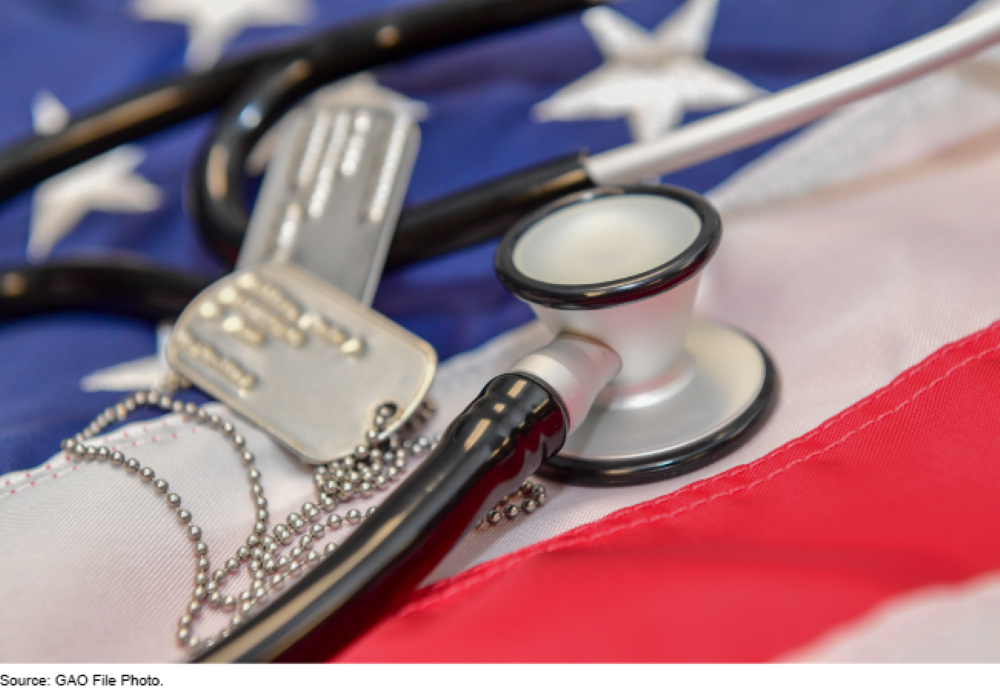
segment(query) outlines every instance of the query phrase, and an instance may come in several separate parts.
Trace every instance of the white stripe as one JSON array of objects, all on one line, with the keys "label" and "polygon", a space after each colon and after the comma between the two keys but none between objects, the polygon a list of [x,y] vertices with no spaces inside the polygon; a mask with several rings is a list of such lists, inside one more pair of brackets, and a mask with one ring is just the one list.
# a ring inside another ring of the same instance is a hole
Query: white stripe
[{"label": "white stripe", "polygon": [[855,622],[837,628],[806,647],[787,656],[785,660],[797,662],[1000,662],[1000,574],[992,573],[956,586],[938,586],[926,588],[891,599]]}]

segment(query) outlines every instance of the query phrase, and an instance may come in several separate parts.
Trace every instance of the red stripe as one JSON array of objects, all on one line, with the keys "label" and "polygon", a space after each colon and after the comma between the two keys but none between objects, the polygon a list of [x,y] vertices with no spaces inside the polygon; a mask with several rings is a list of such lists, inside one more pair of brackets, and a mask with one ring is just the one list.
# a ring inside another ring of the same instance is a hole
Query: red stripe
[{"label": "red stripe", "polygon": [[[1000,424],[1000,324],[936,352],[887,386],[807,434],[759,460],[485,564],[423,590],[340,657],[347,661],[767,661],[804,645],[832,627],[858,617],[886,598],[929,584],[955,582],[1000,567]],[[311,654],[322,657],[322,642],[312,641]]]}]

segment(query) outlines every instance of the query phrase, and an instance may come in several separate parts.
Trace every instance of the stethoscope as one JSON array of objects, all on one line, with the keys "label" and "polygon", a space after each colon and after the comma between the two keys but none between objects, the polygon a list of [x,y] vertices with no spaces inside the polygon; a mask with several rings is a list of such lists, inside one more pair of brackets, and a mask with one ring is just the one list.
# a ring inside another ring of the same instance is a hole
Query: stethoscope
[{"label": "stethoscope", "polygon": [[[754,339],[722,324],[690,319],[697,279],[722,237],[718,213],[702,197],[678,188],[631,186],[634,181],[667,173],[797,127],[839,106],[971,55],[1000,39],[1000,10],[937,31],[870,59],[726,113],[706,118],[654,142],[631,145],[590,157],[577,154],[456,195],[438,206],[429,205],[401,223],[399,248],[409,240],[440,251],[493,236],[513,217],[531,212],[508,232],[498,249],[496,268],[502,283],[533,307],[554,335],[553,343],[526,357],[488,384],[481,395],[453,422],[432,454],[334,553],[243,628],[199,660],[259,660],[277,657],[310,631],[321,628],[332,652],[352,641],[414,587],[499,497],[513,492],[528,475],[539,470],[566,482],[605,485],[645,482],[684,473],[711,461],[764,419],[777,389],[777,370]],[[338,67],[316,67],[314,58],[289,52],[264,65],[264,77],[229,106],[196,174],[197,210],[204,230],[218,248],[233,250],[246,230],[246,211],[235,184],[254,139],[300,96],[330,78],[457,40],[457,28],[410,41],[406,23],[395,17],[396,24],[379,19],[353,35],[366,59],[338,58]],[[52,307],[68,295],[52,273],[86,283],[88,266],[11,270],[0,276],[5,302],[19,310]],[[27,187],[71,161],[148,132],[155,118],[131,118],[122,131],[71,147],[80,130],[71,125],[58,153],[19,183]],[[503,27],[534,20],[582,3],[553,3],[559,9],[531,10],[537,3],[451,2],[423,9],[453,11],[451,18],[476,15],[474,36],[502,26],[485,26],[484,6],[520,7]],[[178,310],[198,289],[160,274],[156,303],[137,305],[149,314]],[[124,265],[110,277],[121,286],[144,286],[146,268]],[[619,244],[623,232],[634,246],[628,260],[606,265],[608,243]],[[4,184],[23,157],[12,156],[0,179]],[[395,249],[389,261],[401,262],[418,256]],[[179,107],[159,116],[163,122],[186,111]],[[99,287],[91,293],[97,303],[108,295]]]}]

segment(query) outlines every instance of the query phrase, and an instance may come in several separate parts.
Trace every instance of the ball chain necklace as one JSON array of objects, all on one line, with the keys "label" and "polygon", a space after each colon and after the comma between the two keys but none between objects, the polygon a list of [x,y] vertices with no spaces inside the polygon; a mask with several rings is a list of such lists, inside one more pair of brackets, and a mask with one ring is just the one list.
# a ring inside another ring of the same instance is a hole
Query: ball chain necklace
[{"label": "ball chain necklace", "polygon": [[[385,428],[396,414],[396,407],[387,403],[378,408],[362,445],[358,445],[353,454],[318,467],[313,477],[317,501],[303,503],[301,511],[289,514],[285,523],[274,524],[268,532],[270,515],[254,454],[246,448],[246,441],[232,422],[196,404],[176,399],[172,394],[191,385],[174,372],[161,387],[138,391],[98,415],[81,433],[60,443],[62,450],[78,461],[108,462],[154,487],[179,520],[193,546],[196,569],[191,598],[179,620],[176,633],[177,643],[194,653],[208,649],[240,627],[277,592],[316,565],[340,545],[332,539],[320,548],[321,539],[347,526],[356,526],[375,510],[374,505],[363,511],[353,507],[342,516],[334,511],[339,505],[359,497],[367,500],[396,481],[411,457],[432,449],[435,443],[424,436],[403,440],[425,424],[433,412],[433,406],[426,399],[405,430],[382,439]],[[244,468],[251,489],[255,513],[251,532],[235,553],[213,570],[205,537],[179,495],[153,469],[106,446],[87,444],[113,424],[123,422],[139,408],[152,408],[183,415],[219,433],[231,443]],[[477,526],[477,531],[536,512],[547,500],[545,487],[528,481],[512,494],[502,498]],[[226,612],[229,624],[215,635],[201,638],[194,633],[194,625],[207,609]],[[252,580],[249,587],[239,592],[224,593],[223,584],[237,576],[245,565]]]}]

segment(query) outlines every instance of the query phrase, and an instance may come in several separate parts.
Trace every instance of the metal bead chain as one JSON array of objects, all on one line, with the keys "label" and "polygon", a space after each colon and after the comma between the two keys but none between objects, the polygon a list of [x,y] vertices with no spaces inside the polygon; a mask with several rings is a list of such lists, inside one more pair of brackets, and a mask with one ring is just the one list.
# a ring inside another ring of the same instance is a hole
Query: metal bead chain
[{"label": "metal bead chain", "polygon": [[[249,560],[252,551],[245,545],[240,547],[235,557],[225,561],[224,568],[210,573],[209,547],[191,512],[182,506],[182,498],[175,492],[171,492],[167,479],[159,478],[151,467],[142,467],[139,461],[105,446],[97,447],[84,444],[116,422],[124,422],[130,413],[144,406],[186,415],[201,424],[218,431],[234,445],[246,470],[256,508],[255,522],[249,542],[259,542],[266,529],[266,500],[252,453],[245,449],[245,439],[238,433],[234,424],[194,404],[176,400],[167,392],[153,389],[136,393],[127,397],[115,407],[109,407],[73,439],[63,440],[61,448],[80,461],[108,461],[112,467],[121,467],[154,487],[177,517],[193,546],[196,570],[191,600],[180,619],[177,634],[178,642],[190,647],[212,646],[216,638],[206,638],[203,643],[192,632],[194,622],[201,616],[206,605],[228,611],[239,611],[233,616],[231,625],[217,635],[222,639],[243,621],[243,615],[261,601],[261,594],[245,592],[239,596],[222,594],[219,588],[229,575],[237,573],[242,562]],[[182,379],[175,377],[167,383],[178,388],[186,384]]]},{"label": "metal bead chain", "polygon": [[475,530],[482,530],[499,524],[505,520],[512,521],[522,515],[530,515],[546,504],[547,500],[546,488],[542,485],[526,480],[516,492],[501,498],[495,507],[491,510],[487,514],[477,526]]},{"label": "metal bead chain", "polygon": [[[410,457],[432,449],[434,445],[428,438],[422,436],[413,441],[400,439],[424,425],[434,412],[434,406],[426,400],[400,432],[385,437],[384,430],[398,412],[394,404],[382,404],[373,418],[373,426],[365,433],[364,443],[356,447],[353,454],[315,468],[313,480],[320,509],[330,512],[339,504],[359,497],[367,499],[396,480],[405,468]],[[348,512],[348,523],[355,518]],[[366,514],[372,513],[374,507],[367,509]]]},{"label": "metal bead chain", "polygon": [[[254,464],[255,458],[233,423],[199,406],[174,399],[169,392],[191,385],[174,374],[167,382],[168,391],[153,389],[132,394],[117,405],[108,408],[74,438],[64,440],[60,447],[70,456],[82,461],[109,462],[153,486],[177,517],[193,546],[196,568],[191,600],[180,618],[176,635],[179,644],[194,649],[208,648],[231,635],[255,609],[268,603],[270,596],[318,564],[324,555],[333,552],[339,545],[331,541],[320,552],[313,544],[327,532],[358,524],[374,512],[375,505],[364,511],[353,508],[342,517],[333,511],[339,504],[360,497],[367,499],[397,479],[411,457],[432,449],[437,444],[422,436],[413,441],[401,439],[401,434],[383,435],[398,410],[393,404],[383,404],[375,413],[372,427],[365,435],[365,444],[359,445],[351,455],[318,467],[314,476],[317,503],[305,502],[299,514],[294,512],[267,532],[269,514],[259,471]],[[249,537],[223,565],[211,572],[208,543],[190,511],[182,507],[182,500],[154,470],[105,446],[96,447],[85,443],[115,423],[122,422],[139,407],[150,407],[187,416],[200,424],[216,430],[234,446],[245,469],[255,509],[254,521]],[[533,512],[546,503],[545,487],[527,482],[515,493],[504,497],[477,527],[484,528]],[[193,633],[193,626],[207,607],[233,613],[230,624],[213,637],[202,640]],[[238,594],[224,594],[221,587],[231,577],[237,575],[245,564],[252,578],[251,587]],[[435,408],[426,400],[402,430],[405,435],[427,422]]]}]

